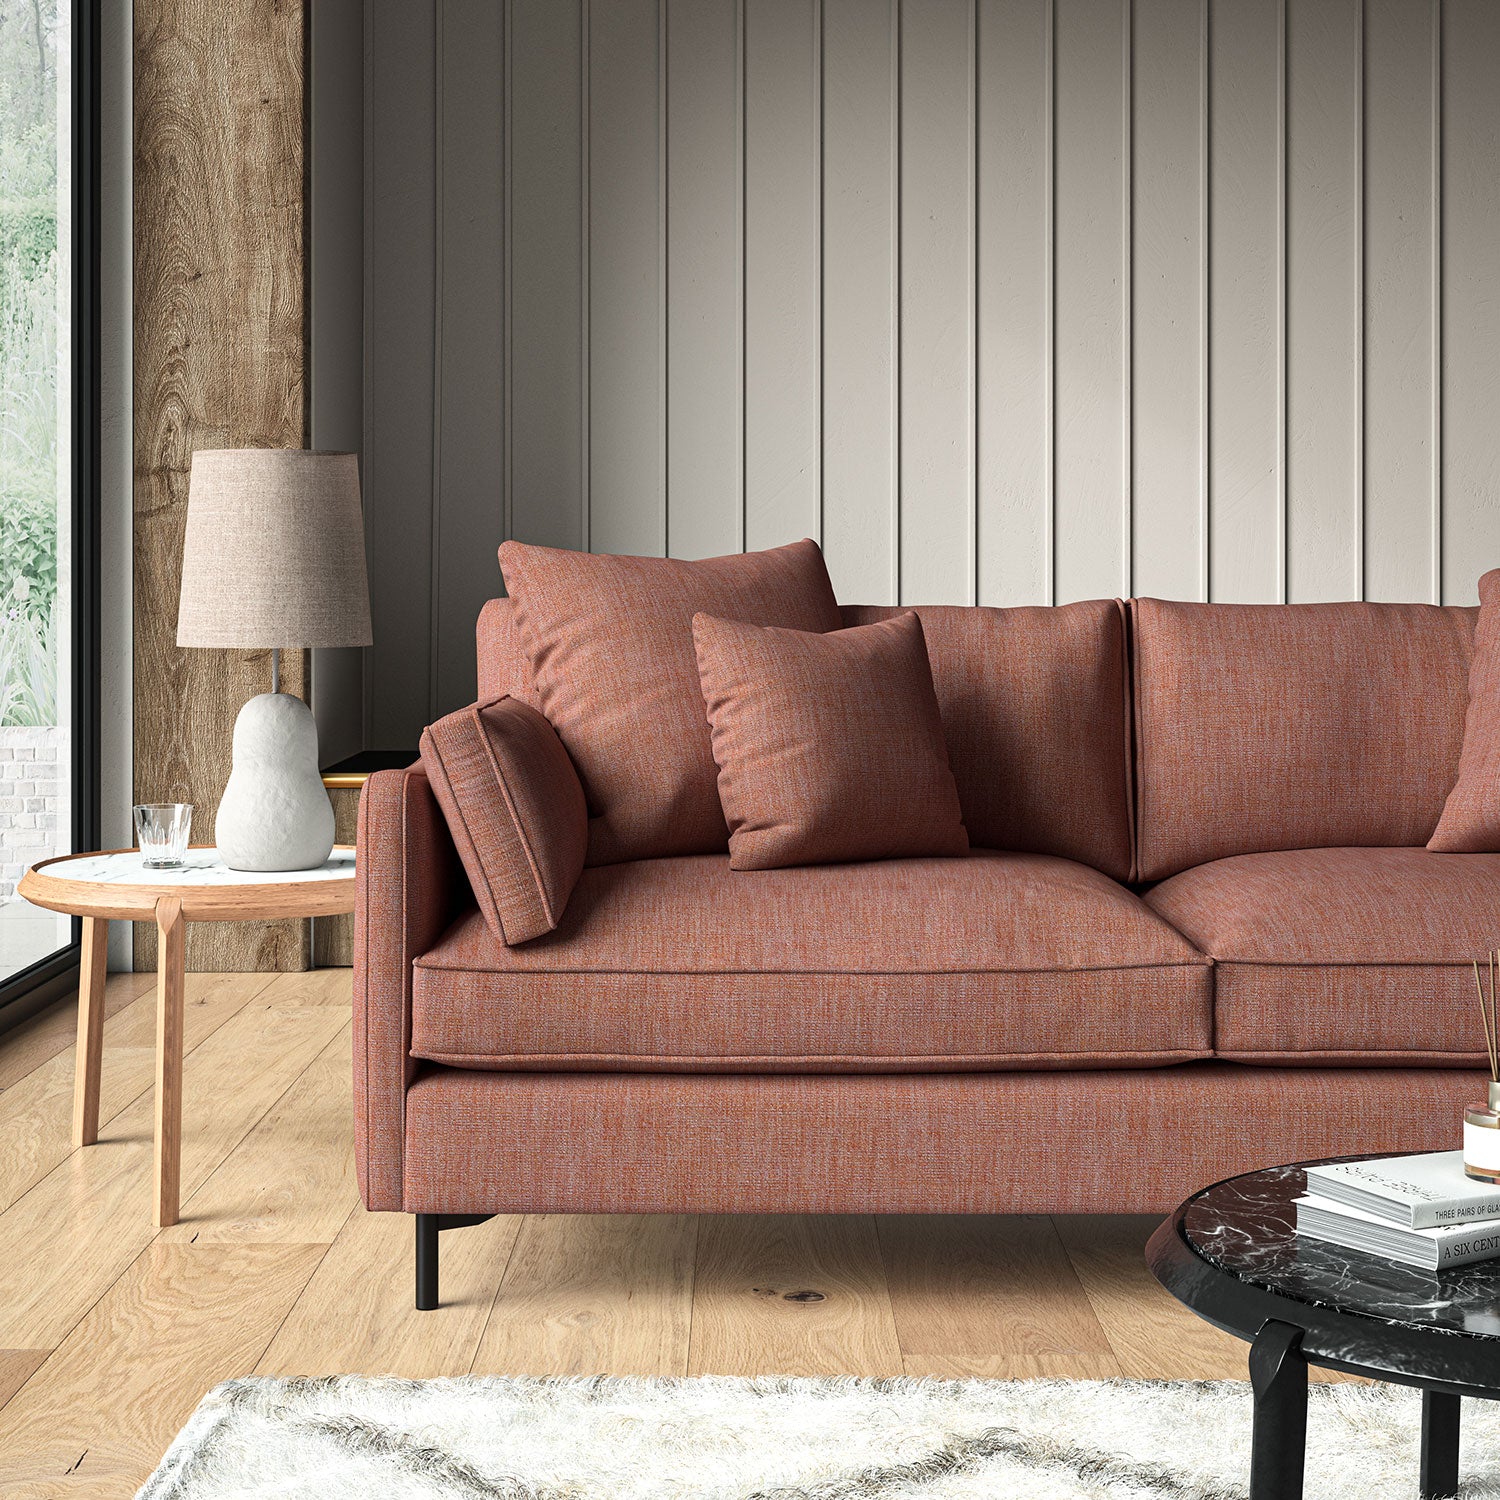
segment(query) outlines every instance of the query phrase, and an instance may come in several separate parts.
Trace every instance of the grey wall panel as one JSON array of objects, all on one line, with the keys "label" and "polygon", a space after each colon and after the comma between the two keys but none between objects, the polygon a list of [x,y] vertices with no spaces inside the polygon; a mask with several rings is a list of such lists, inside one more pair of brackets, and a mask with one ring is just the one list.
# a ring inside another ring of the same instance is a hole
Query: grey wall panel
[{"label": "grey wall panel", "polygon": [[[361,0],[322,0],[311,13],[308,64],[310,81],[308,274],[309,442],[314,448],[359,452],[363,445],[363,281],[350,271],[361,263],[364,232],[363,171],[364,6]],[[311,705],[318,728],[320,763],[330,765],[363,749],[363,649],[342,647],[313,650]],[[115,690],[110,667],[102,675],[107,693]]]},{"label": "grey wall panel", "polygon": [[443,6],[439,12],[436,366],[433,451],[432,606],[429,718],[472,700],[475,677],[474,622],[481,606],[501,589],[496,549],[505,534],[505,338],[504,277],[495,275],[494,247],[504,239],[504,96],[493,88],[489,70],[493,56],[503,52],[502,10],[489,6]]},{"label": "grey wall panel", "polygon": [[904,0],[901,8],[899,253],[900,257],[900,601],[913,603],[974,603],[974,65],[974,15],[971,0]]},{"label": "grey wall panel", "polygon": [[669,0],[667,24],[667,282],[671,312],[667,328],[667,405],[670,415],[666,460],[672,555],[691,558],[734,552],[744,547],[744,467],[742,454],[744,291],[741,149],[744,15],[740,0]]},{"label": "grey wall panel", "polygon": [[1126,70],[1129,5],[1088,0],[1056,0],[1055,267],[1055,430],[1054,567],[1056,603],[1129,592],[1128,343],[1126,300],[1129,277],[1129,212],[1124,175],[1129,150]]},{"label": "grey wall panel", "polygon": [[1173,598],[1202,598],[1207,588],[1208,525],[1206,364],[1207,352],[1207,103],[1206,74],[1207,0],[1135,0],[1133,62],[1131,339],[1132,343],[1132,589],[1139,594]]},{"label": "grey wall panel", "polygon": [[[586,158],[586,65],[580,8],[547,0],[514,0],[508,9],[508,46],[504,49],[506,193],[501,263],[497,264],[492,240],[483,295],[504,289],[505,417],[501,433],[505,446],[503,522],[509,534],[536,544],[578,548],[587,546],[586,442],[584,392],[587,347],[585,226]],[[491,318],[478,318],[472,336],[493,340],[497,328]],[[494,59],[480,51],[472,62],[476,72],[491,67]]]},{"label": "grey wall panel", "polygon": [[1368,0],[1365,12],[1363,142],[1364,205],[1363,362],[1364,597],[1375,600],[1439,600],[1437,539],[1438,529],[1435,251],[1439,194],[1434,166],[1438,147],[1437,15],[1431,0]]},{"label": "grey wall panel", "polygon": [[1275,601],[1285,599],[1284,328],[1284,0],[1213,0],[1210,15],[1210,597],[1228,601]]},{"label": "grey wall panel", "polygon": [[745,544],[753,549],[820,533],[820,434],[819,353],[821,264],[820,247],[820,0],[745,0],[744,238]]},{"label": "grey wall panel", "polygon": [[1286,108],[1286,455],[1287,595],[1294,602],[1357,598],[1361,587],[1361,482],[1360,411],[1361,265],[1360,253],[1361,0],[1288,0]]},{"label": "grey wall panel", "polygon": [[1500,438],[1496,438],[1500,407],[1500,68],[1500,7],[1491,0],[1449,0],[1443,7],[1443,151],[1441,242],[1443,261],[1442,295],[1441,436],[1442,463],[1441,576],[1443,597],[1467,603],[1477,599],[1477,576],[1500,563]]},{"label": "grey wall panel", "polygon": [[378,643],[365,657],[367,743],[410,744],[424,720],[468,696],[470,622],[501,534],[556,545],[691,556],[820,535],[843,599],[1025,603],[1125,592],[1214,599],[1473,598],[1476,578],[1500,553],[1500,5],[1472,0],[514,0],[494,6],[366,0],[364,467]]},{"label": "grey wall panel", "polygon": [[[366,653],[364,681],[365,745],[370,748],[413,748],[431,713],[433,465],[433,418],[436,383],[436,6],[401,0],[372,0],[366,15],[365,368],[363,483],[374,644]],[[385,106],[393,98],[404,101],[398,110]]]},{"label": "grey wall panel", "polygon": [[979,0],[977,13],[976,224],[977,530],[976,555],[978,602],[991,606],[1049,601],[1052,593],[1052,248],[1052,0]]},{"label": "grey wall panel", "polygon": [[897,346],[899,319],[897,0],[823,0],[822,256],[822,540],[834,587],[844,599],[894,604],[898,591],[898,459]]},{"label": "grey wall panel", "polygon": [[592,0],[587,9],[589,29],[589,456],[590,546],[598,552],[661,555],[668,545],[664,460],[668,420],[663,385],[669,309],[663,305],[666,257],[663,239],[665,155],[662,126],[662,0]]}]

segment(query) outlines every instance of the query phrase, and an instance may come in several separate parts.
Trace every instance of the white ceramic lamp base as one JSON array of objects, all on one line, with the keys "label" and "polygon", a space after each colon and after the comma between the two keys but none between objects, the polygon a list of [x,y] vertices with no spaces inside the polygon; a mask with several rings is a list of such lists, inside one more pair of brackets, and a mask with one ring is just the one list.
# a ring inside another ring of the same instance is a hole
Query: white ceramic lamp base
[{"label": "white ceramic lamp base", "polygon": [[221,858],[231,869],[264,872],[310,869],[326,863],[334,842],[334,811],[319,774],[317,729],[311,711],[298,697],[274,692],[249,699],[239,713],[233,736],[233,766],[216,818],[215,841]]}]

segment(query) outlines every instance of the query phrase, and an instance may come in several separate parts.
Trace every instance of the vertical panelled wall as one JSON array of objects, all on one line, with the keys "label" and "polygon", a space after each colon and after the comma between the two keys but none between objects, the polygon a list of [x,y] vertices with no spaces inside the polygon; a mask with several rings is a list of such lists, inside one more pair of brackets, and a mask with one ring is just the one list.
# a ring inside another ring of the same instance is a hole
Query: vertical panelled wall
[{"label": "vertical panelled wall", "polygon": [[506,535],[557,546],[695,556],[819,536],[844,600],[1032,603],[1131,593],[1214,600],[1474,599],[1477,573],[1500,560],[1500,11],[1494,0],[510,0],[502,6],[372,0],[367,35],[367,492],[378,627],[365,682],[368,744],[410,745],[424,722],[470,697],[474,613],[499,587],[493,547]]}]

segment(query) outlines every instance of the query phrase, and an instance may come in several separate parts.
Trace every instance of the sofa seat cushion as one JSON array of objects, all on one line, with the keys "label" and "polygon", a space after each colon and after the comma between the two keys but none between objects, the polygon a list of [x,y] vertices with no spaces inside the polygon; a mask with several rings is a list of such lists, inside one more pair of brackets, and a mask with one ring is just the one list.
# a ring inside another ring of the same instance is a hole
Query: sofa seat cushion
[{"label": "sofa seat cushion", "polygon": [[1242,1062],[1479,1066],[1483,1061],[1471,963],[1500,935],[1500,854],[1436,854],[1421,848],[1330,848],[1234,856],[1183,872],[1146,893],[1147,904],[1216,961],[1216,1052]]},{"label": "sofa seat cushion", "polygon": [[1211,970],[1206,959],[1129,891],[1091,868],[1053,856],[975,851],[965,856],[733,873],[725,855],[691,856],[585,869],[558,928],[524,947],[505,948],[476,911],[461,920],[414,966],[412,1054],[438,1062],[475,1068],[731,1072],[894,1072],[1161,1065],[1206,1056],[1210,1049]]}]

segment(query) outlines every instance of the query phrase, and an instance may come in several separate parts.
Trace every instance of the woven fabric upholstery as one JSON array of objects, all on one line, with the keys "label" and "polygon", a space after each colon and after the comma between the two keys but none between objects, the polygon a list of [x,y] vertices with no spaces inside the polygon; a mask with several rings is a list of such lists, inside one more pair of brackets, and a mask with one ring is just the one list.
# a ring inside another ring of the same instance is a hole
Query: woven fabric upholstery
[{"label": "woven fabric upholstery", "polygon": [[507,542],[500,548],[500,562],[545,714],[567,748],[582,781],[591,811],[588,863],[724,850],[729,836],[717,793],[716,773],[698,679],[691,624],[698,611],[757,624],[816,631],[837,629],[840,617],[820,551],[811,540],[768,551],[696,561],[595,555]]},{"label": "woven fabric upholstery", "polygon": [[1258,1069],[1206,1062],[1168,1069],[1086,1073],[1001,1073],[903,1077],[776,1077],[486,1073],[433,1067],[416,1081],[408,1103],[405,1207],[415,1212],[736,1212],[1163,1213],[1208,1182],[1274,1162],[1356,1152],[1394,1153],[1448,1149],[1465,1100],[1483,1096],[1482,1074],[1430,1070]]},{"label": "woven fabric upholstery", "polygon": [[970,856],[734,873],[722,854],[633,863],[585,870],[558,931],[521,948],[505,949],[475,914],[454,927],[416,962],[412,1047],[418,1055],[452,1064],[497,1068],[878,1072],[984,1068],[1147,1067],[1209,1055],[1211,972],[1204,957],[1132,894],[1088,867],[1044,856],[977,851]]},{"label": "woven fabric upholstery", "polygon": [[[1092,601],[1053,607],[918,606],[950,761],[970,842],[977,846],[1052,854],[1086,863],[1118,880],[1130,879],[1132,855],[1128,688],[1123,608],[1117,601]],[[890,607],[856,606],[842,610],[846,627],[890,618],[901,611]]]},{"label": "woven fabric upholstery", "polygon": [[1135,677],[1138,878],[1149,881],[1234,854],[1304,848],[1425,845],[1457,774],[1476,610],[1405,604],[1216,605],[1132,600]]},{"label": "woven fabric upholstery", "polygon": [[1446,852],[1500,851],[1500,570],[1491,570],[1479,582],[1480,608],[1469,677],[1465,729],[1457,779],[1447,798],[1437,827],[1427,845],[1432,850]]},{"label": "woven fabric upholstery", "polygon": [[582,868],[587,839],[587,812],[581,786],[561,741],[538,711],[509,696],[493,702],[475,704],[444,717],[422,733],[421,758],[484,917],[497,939],[513,945],[555,929]]},{"label": "woven fabric upholstery", "polygon": [[460,912],[472,906],[472,897],[440,810],[424,773],[415,769],[377,772],[368,779],[361,795],[358,826],[353,971],[353,1048],[356,1168],[363,1201],[369,1209],[399,1209],[402,1205],[403,1137],[407,1086],[416,1072],[410,1049],[412,959],[432,946]]},{"label": "woven fabric upholstery", "polygon": [[968,848],[919,619],[910,611],[883,622],[823,634],[754,626],[698,614],[693,623],[700,681],[712,733],[720,800],[730,831],[730,866],[736,870],[763,870],[791,865],[963,854]]},{"label": "woven fabric upholstery", "polygon": [[485,701],[511,696],[540,709],[540,695],[522,642],[514,603],[508,597],[488,600],[481,610],[476,630],[477,679],[477,701]]},{"label": "woven fabric upholstery", "polygon": [[[918,607],[964,822],[972,843],[985,847],[1054,854],[1091,865],[1118,880],[1130,879],[1133,849],[1129,746],[1128,677],[1123,607],[1116,601],[1093,601],[1054,607],[999,608],[948,606]],[[510,694],[539,703],[510,599],[486,603],[478,627],[479,697]],[[845,606],[840,621],[847,628],[889,618],[902,611],[889,606]]]},{"label": "woven fabric upholstery", "polygon": [[1442,855],[1419,848],[1336,848],[1237,856],[1181,873],[1147,893],[1146,903],[1216,960],[1216,1050],[1219,1055],[1252,1062],[1334,1062],[1474,1066],[1481,1058],[1471,960],[1495,944],[1500,930],[1500,854]]}]

